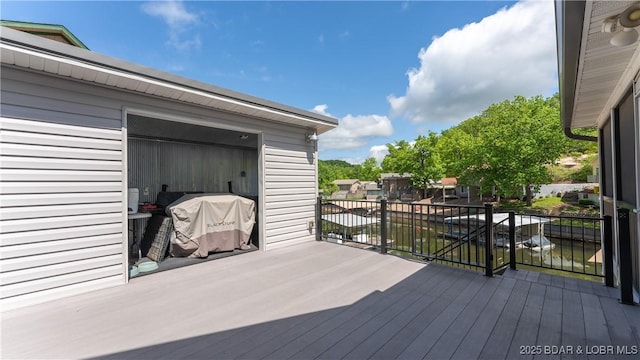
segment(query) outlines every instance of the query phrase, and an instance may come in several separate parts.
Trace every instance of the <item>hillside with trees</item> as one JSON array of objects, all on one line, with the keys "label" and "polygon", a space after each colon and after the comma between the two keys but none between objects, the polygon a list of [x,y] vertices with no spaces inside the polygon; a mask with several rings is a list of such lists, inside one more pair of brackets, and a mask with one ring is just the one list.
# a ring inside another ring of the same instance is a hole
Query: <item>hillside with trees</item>
[{"label": "hillside with trees", "polygon": [[[490,106],[480,114],[440,133],[429,132],[426,136],[420,135],[412,142],[402,140],[387,145],[389,153],[378,168],[373,157],[359,166],[337,161],[323,161],[319,162],[320,174],[320,187],[330,194],[332,188],[329,184],[336,179],[356,178],[362,180],[376,180],[381,172],[412,173],[412,184],[417,189],[426,189],[432,181],[445,177],[457,177],[461,184],[479,186],[484,193],[494,188],[498,197],[526,197],[528,205],[537,186],[555,181],[578,180],[591,173],[590,156],[579,171],[563,173],[569,179],[559,179],[560,170],[556,163],[564,155],[597,154],[597,143],[570,139],[564,135],[559,116],[559,100],[557,94],[548,98],[538,96],[527,98],[520,96]],[[595,136],[595,129],[578,130],[581,134]],[[521,194],[523,186],[526,194]]]},{"label": "hillside with trees", "polygon": [[325,193],[329,194],[338,190],[338,187],[332,182],[337,179],[358,179],[362,181],[378,181],[380,177],[381,169],[378,165],[376,159],[372,157],[367,159],[361,164],[354,165],[342,160],[319,160],[318,164],[319,186]]}]

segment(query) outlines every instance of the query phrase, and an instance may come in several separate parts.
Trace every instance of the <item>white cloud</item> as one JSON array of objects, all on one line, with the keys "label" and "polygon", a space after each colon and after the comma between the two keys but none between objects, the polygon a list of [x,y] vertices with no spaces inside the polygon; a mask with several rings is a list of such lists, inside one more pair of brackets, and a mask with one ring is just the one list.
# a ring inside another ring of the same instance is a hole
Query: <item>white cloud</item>
[{"label": "white cloud", "polygon": [[377,160],[378,164],[382,164],[381,163],[384,158],[389,152],[387,146],[388,145],[375,145],[370,148],[369,153],[369,157],[373,157]]},{"label": "white cloud", "polygon": [[326,111],[328,107],[328,105],[326,104],[319,104],[321,105],[316,105],[312,110],[312,111],[323,115],[330,116],[332,116]]},{"label": "white cloud", "polygon": [[391,122],[387,116],[375,115],[360,115],[354,116],[350,114],[340,119],[338,127],[320,136],[320,147],[323,149],[353,149],[367,145],[366,138],[378,136],[390,136],[393,132]]},{"label": "white cloud", "polygon": [[[319,136],[319,149],[354,149],[367,145],[366,139],[370,137],[381,136],[390,136],[393,132],[393,128],[391,122],[387,116],[375,115],[360,115],[354,116],[349,114],[339,120],[339,126],[332,130]],[[312,111],[327,116],[333,116],[327,112],[328,105],[322,104],[314,107]]]},{"label": "white cloud", "polygon": [[147,14],[152,16],[159,17],[166,23],[169,29],[169,37],[167,44],[174,47],[179,50],[187,50],[191,48],[200,48],[201,44],[199,36],[197,35],[190,39],[184,39],[184,34],[190,25],[198,24],[199,18],[197,14],[189,12],[185,7],[183,1],[179,0],[169,0],[165,1],[153,1],[142,4],[141,8]]},{"label": "white cloud", "polygon": [[392,116],[405,116],[413,122],[439,123],[443,125],[452,125],[478,114],[491,104],[512,98],[516,95],[530,96],[539,95],[549,96],[557,85],[556,49],[553,1],[522,1],[508,8],[504,8],[479,22],[469,24],[460,29],[451,29],[441,36],[433,39],[430,45],[419,52],[420,68],[408,70],[409,85],[404,96],[388,96]]}]

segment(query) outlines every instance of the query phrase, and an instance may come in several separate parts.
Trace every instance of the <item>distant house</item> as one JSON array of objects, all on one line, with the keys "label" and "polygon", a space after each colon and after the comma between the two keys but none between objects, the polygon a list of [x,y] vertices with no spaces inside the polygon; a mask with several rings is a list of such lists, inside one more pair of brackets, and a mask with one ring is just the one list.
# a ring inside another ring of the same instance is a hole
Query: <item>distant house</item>
[{"label": "distant house", "polygon": [[578,201],[583,202],[585,201],[590,202],[594,205],[599,206],[600,204],[600,197],[599,190],[597,186],[587,186],[582,188],[582,189],[578,191]]},{"label": "distant house", "polygon": [[45,24],[25,22],[18,21],[0,20],[0,26],[10,28],[35,35],[65,44],[88,50],[89,50],[87,46],[68,30],[65,26],[56,24]]},{"label": "distant house", "polygon": [[378,183],[374,182],[368,182],[364,184],[364,189],[366,192],[366,200],[377,201],[375,200],[380,200],[384,195],[383,189],[382,188]]},{"label": "distant house", "polygon": [[339,179],[334,181],[334,183],[338,186],[340,191],[355,192],[358,190],[361,184],[360,180],[356,179]]},{"label": "distant house", "polygon": [[587,176],[587,182],[590,183],[599,183],[600,175],[600,167],[599,165],[600,161],[599,157],[595,157],[591,162],[590,164],[592,168],[592,174]]},{"label": "distant house", "polygon": [[457,179],[454,177],[449,177],[447,178],[443,178],[437,182],[434,183],[429,186],[431,194],[434,198],[442,200],[457,198],[461,198],[460,189],[457,184]]},{"label": "distant house", "polygon": [[412,174],[405,173],[401,174],[397,173],[381,173],[382,190],[385,197],[390,200],[394,200],[411,201],[418,200],[420,196],[419,191],[415,191],[411,183]]},{"label": "distant house", "polygon": [[358,198],[358,197],[362,198],[366,195],[362,189],[362,185],[359,179],[339,179],[333,181],[338,187],[340,189],[331,196],[332,199],[339,199]]}]

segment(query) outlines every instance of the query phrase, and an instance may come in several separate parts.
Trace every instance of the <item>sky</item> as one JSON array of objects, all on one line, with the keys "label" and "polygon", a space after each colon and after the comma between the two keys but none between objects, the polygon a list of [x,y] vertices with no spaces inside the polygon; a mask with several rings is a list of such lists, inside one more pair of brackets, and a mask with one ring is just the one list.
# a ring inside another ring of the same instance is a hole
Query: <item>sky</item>
[{"label": "sky", "polygon": [[491,104],[521,96],[550,96],[558,91],[558,81],[553,0],[489,1],[180,1],[28,1],[3,0],[0,9],[1,19],[63,25],[93,51],[207,83],[298,108],[332,116],[340,121],[337,128],[319,136],[319,158],[342,160],[357,164],[372,156],[381,161],[389,144],[402,140],[411,141],[432,131],[438,133],[480,113]]}]

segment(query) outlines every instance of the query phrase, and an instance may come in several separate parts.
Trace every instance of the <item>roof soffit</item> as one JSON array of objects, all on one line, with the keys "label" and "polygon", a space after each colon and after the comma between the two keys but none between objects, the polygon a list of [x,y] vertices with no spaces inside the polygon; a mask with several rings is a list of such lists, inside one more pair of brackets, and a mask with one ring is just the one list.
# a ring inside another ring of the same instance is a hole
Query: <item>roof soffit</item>
[{"label": "roof soffit", "polygon": [[[640,66],[640,49],[638,41],[633,45],[621,47],[617,47],[610,44],[611,34],[601,32],[602,22],[605,18],[618,14],[637,1],[587,1],[585,8],[585,13],[583,21],[582,39],[579,51],[578,67],[576,73],[575,95],[573,99],[571,117],[568,124],[573,128],[589,127],[601,124],[609,118],[611,108],[615,107],[619,101],[628,90]],[[572,72],[565,70],[564,76],[570,76]],[[566,31],[575,31],[575,29],[562,29]],[[567,46],[572,44],[563,44]]]}]

